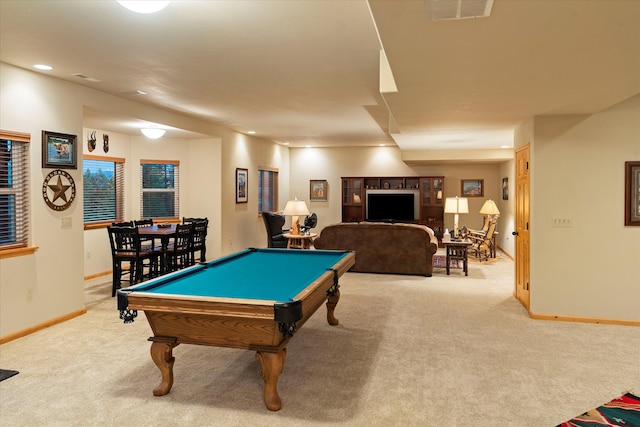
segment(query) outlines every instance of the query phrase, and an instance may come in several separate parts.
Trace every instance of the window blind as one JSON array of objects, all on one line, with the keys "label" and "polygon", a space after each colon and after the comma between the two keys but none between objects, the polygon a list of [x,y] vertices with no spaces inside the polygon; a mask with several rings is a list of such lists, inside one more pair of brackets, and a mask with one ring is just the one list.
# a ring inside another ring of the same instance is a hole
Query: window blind
[{"label": "window blind", "polygon": [[141,218],[179,218],[179,161],[167,161],[141,160],[140,176],[141,182]]},{"label": "window blind", "polygon": [[30,213],[29,198],[29,147],[30,135],[0,131],[0,250],[27,246],[29,235],[29,217]]},{"label": "window blind", "polygon": [[110,222],[124,220],[124,177],[125,159],[100,157],[85,155],[83,159],[84,216],[84,223]]},{"label": "window blind", "polygon": [[260,214],[265,211],[272,212],[277,210],[278,190],[278,171],[259,169],[258,174],[259,178],[258,189],[258,210]]}]

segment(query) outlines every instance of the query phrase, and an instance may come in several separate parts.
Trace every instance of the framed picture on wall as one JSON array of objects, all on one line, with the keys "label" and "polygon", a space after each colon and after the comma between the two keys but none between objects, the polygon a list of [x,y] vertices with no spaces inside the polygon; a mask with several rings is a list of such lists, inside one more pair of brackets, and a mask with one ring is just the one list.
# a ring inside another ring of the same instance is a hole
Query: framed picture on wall
[{"label": "framed picture on wall", "polygon": [[236,168],[236,203],[248,203],[248,170],[241,168]]},{"label": "framed picture on wall", "polygon": [[42,130],[42,168],[77,169],[77,136],[73,135],[53,132]]},{"label": "framed picture on wall", "polygon": [[640,226],[640,161],[627,161],[625,164],[625,226]]},{"label": "framed picture on wall", "polygon": [[508,195],[509,191],[508,184],[508,177],[507,179],[506,177],[502,179],[502,200],[508,200]]},{"label": "framed picture on wall", "polygon": [[483,186],[483,179],[466,180],[462,179],[461,182],[461,193],[462,197],[483,197],[484,193]]},{"label": "framed picture on wall", "polygon": [[327,180],[310,180],[310,201],[327,201]]}]

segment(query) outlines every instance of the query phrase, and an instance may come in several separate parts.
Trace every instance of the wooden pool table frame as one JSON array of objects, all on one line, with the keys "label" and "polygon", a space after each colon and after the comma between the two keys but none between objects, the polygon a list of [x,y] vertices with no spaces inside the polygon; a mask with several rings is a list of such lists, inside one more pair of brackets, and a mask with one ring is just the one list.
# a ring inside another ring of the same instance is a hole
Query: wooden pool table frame
[{"label": "wooden pool table frame", "polygon": [[153,391],[153,395],[160,396],[168,394],[173,384],[173,366],[175,359],[172,354],[173,348],[182,343],[243,349],[256,351],[256,358],[261,364],[264,387],[264,403],[269,410],[276,411],[281,408],[282,402],[277,390],[277,383],[285,361],[287,343],[291,337],[314,313],[326,301],[328,324],[333,325],[340,323],[333,314],[340,297],[338,280],[355,262],[355,253],[349,251],[346,256],[302,290],[293,300],[302,302],[302,315],[290,331],[283,331],[283,324],[275,319],[276,301],[255,300],[196,296],[159,294],[120,290],[118,297],[124,299],[129,310],[143,310],[153,332],[151,350],[151,357],[163,376],[161,382]]}]

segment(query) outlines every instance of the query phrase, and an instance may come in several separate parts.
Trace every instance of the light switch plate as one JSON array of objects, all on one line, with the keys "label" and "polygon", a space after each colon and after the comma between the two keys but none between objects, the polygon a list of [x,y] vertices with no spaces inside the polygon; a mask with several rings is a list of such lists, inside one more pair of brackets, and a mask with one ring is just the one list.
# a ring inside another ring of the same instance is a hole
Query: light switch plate
[{"label": "light switch plate", "polygon": [[65,217],[61,217],[60,220],[60,228],[63,229],[68,229],[72,227],[72,218],[69,216]]},{"label": "light switch plate", "polygon": [[568,217],[554,217],[553,220],[553,227],[566,228],[571,228],[573,224],[572,222],[572,218]]}]

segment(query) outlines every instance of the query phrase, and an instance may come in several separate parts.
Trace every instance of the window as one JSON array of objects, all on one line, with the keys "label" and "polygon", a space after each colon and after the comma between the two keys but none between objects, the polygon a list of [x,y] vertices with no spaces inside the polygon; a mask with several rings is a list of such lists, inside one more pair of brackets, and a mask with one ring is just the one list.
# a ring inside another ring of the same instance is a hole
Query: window
[{"label": "window", "polygon": [[258,212],[261,213],[265,211],[270,212],[277,211],[278,195],[278,172],[273,170],[265,170],[259,169],[258,172],[259,181],[258,188]]},{"label": "window", "polygon": [[175,161],[163,161],[141,160],[141,218],[179,218],[179,162]]},{"label": "window", "polygon": [[29,226],[29,150],[30,135],[26,134],[4,131],[0,131],[0,250],[26,247],[28,242]]},{"label": "window", "polygon": [[84,215],[84,224],[108,223],[124,220],[124,173],[125,159],[84,155],[83,160]]}]

